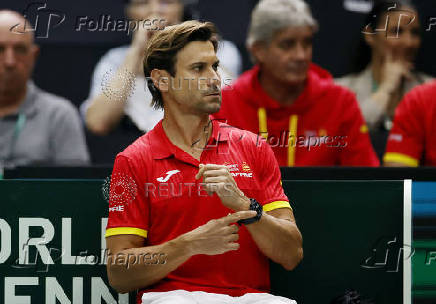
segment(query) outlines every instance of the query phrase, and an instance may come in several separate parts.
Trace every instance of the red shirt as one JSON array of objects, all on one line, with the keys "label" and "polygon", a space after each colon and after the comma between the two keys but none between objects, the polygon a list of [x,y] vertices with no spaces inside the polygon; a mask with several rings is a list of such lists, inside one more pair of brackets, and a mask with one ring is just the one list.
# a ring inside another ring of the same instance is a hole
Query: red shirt
[{"label": "red shirt", "polygon": [[436,81],[416,87],[407,94],[405,96],[402,102],[396,108],[393,127],[388,138],[386,152],[383,158],[384,162],[394,162],[401,163],[407,166],[436,166],[436,85]]},{"label": "red shirt", "polygon": [[223,89],[221,110],[213,116],[227,123],[263,136],[267,135],[267,139],[273,150],[280,166],[379,166],[379,161],[370,142],[368,131],[354,95],[348,90],[334,83],[330,74],[326,71],[312,64],[310,68],[304,90],[293,104],[285,107],[265,93],[258,80],[259,65],[246,72],[231,86]]},{"label": "red shirt", "polygon": [[[246,196],[257,199],[266,211],[282,208],[290,208],[288,200],[282,189],[280,181],[280,171],[271,148],[263,141],[256,143],[257,135],[232,127],[217,121],[212,121],[213,130],[209,141],[199,161],[170,142],[164,131],[161,122],[152,130],[137,140],[116,157],[111,183],[109,216],[106,237],[121,234],[134,234],[147,238],[146,246],[157,245],[173,239],[202,225],[213,219],[221,218],[233,211],[223,206],[218,196],[208,196],[195,177],[199,169],[199,163],[224,164],[228,166],[238,186]],[[138,296],[139,304],[142,292],[183,289],[190,291],[202,291],[239,296],[249,292],[268,292],[270,288],[268,259],[260,251],[246,228],[242,226],[239,232],[239,250],[213,256],[203,255],[195,255],[158,283],[140,292]]]}]

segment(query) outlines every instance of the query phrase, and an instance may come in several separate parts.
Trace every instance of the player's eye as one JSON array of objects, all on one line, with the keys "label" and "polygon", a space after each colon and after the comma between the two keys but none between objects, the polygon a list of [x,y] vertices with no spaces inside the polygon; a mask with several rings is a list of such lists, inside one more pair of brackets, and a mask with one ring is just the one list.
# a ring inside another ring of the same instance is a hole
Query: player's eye
[{"label": "player's eye", "polygon": [[296,43],[294,40],[286,40],[284,41],[283,41],[279,43],[279,47],[284,50],[287,50],[294,47]]},{"label": "player's eye", "polygon": [[27,53],[27,49],[26,47],[22,45],[19,45],[15,47],[15,52],[18,54],[23,54]]},{"label": "player's eye", "polygon": [[193,68],[194,71],[199,72],[203,70],[203,65],[195,65]]},{"label": "player's eye", "polygon": [[312,38],[307,38],[304,40],[304,44],[306,47],[314,45],[313,44],[313,38],[311,37]]},{"label": "player's eye", "polygon": [[413,29],[412,29],[411,33],[413,36],[420,37],[420,30],[419,28],[415,28]]},{"label": "player's eye", "polygon": [[212,64],[214,65],[212,66],[215,71],[217,71],[219,66],[219,63],[214,63],[216,64]]}]

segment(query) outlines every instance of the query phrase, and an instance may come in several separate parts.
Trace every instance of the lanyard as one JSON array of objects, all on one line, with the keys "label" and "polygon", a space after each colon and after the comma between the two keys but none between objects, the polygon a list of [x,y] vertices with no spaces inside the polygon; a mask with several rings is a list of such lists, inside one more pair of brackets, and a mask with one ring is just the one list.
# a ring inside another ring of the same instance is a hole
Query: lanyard
[{"label": "lanyard", "polygon": [[[287,165],[292,168],[295,164],[295,149],[297,141],[297,133],[298,115],[291,115],[289,119],[289,131],[287,143],[288,145]],[[262,107],[258,109],[259,132],[261,136],[265,138],[268,141],[267,116],[265,108]]]},{"label": "lanyard", "polygon": [[376,92],[378,90],[379,86],[379,85],[373,78],[372,81],[372,93]]}]

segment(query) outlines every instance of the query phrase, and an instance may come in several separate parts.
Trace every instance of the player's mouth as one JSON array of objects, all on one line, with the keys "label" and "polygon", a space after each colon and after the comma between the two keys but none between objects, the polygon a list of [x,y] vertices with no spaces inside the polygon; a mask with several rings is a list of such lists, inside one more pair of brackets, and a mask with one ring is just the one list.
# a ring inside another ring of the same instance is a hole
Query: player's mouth
[{"label": "player's mouth", "polygon": [[214,92],[210,93],[204,95],[206,96],[213,96],[217,97],[221,96],[221,93],[219,92]]}]

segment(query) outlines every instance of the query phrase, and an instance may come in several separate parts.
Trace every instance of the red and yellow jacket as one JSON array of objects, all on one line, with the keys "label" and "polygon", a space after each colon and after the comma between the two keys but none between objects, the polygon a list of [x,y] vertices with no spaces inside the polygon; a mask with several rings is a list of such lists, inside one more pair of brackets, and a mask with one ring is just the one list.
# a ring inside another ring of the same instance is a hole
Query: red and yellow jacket
[{"label": "red and yellow jacket", "polygon": [[366,126],[354,94],[347,89],[337,85],[333,81],[332,76],[325,70],[312,63],[308,73],[305,89],[291,106],[284,106],[266,94],[258,81],[259,65],[246,72],[231,86],[225,87],[222,92],[222,105],[220,111],[213,117],[236,127],[250,131],[266,139],[272,148],[280,166],[379,166],[379,161],[372,147]]}]

